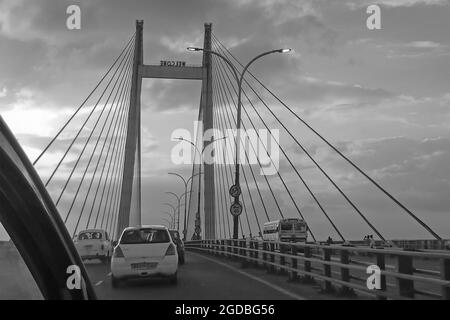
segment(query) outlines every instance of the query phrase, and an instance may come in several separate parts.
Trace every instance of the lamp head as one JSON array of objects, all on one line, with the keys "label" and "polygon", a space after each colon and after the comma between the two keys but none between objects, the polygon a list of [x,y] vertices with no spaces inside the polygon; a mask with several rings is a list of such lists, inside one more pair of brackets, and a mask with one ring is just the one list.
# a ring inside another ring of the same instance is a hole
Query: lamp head
[{"label": "lamp head", "polygon": [[282,48],[284,49],[280,49],[279,52],[282,53],[288,53],[293,50],[289,48]]},{"label": "lamp head", "polygon": [[194,47],[188,47],[187,50],[190,51],[202,51],[203,49],[202,48]]}]

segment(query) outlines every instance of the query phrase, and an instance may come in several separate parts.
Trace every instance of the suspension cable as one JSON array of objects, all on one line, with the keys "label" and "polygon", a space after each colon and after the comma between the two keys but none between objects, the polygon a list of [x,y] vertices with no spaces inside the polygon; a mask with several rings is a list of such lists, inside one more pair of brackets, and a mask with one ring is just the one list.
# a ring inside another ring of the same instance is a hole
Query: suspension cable
[{"label": "suspension cable", "polygon": [[[76,200],[86,175],[92,159],[94,154],[94,152],[93,152],[90,157],[87,165],[84,171],[76,192],[65,219],[65,222],[67,222]],[[80,154],[80,158],[84,152],[88,143],[89,143],[90,139],[91,138],[94,131],[95,130],[92,130],[89,136],[83,149]],[[113,91],[115,87],[119,78],[117,78],[113,88]],[[129,59],[132,55],[129,55],[128,58],[128,62],[132,60]],[[121,74],[124,69],[125,63],[122,67]],[[78,225],[80,220],[80,216],[77,222],[77,227]],[[108,101],[111,95],[110,94],[107,101]]]},{"label": "suspension cable", "polygon": [[35,165],[51,146],[65,129],[67,126],[78,113],[89,99],[92,95],[97,89],[113,68],[116,64],[120,58],[132,42],[135,36],[135,33],[134,33],[119,55],[112,64],[94,88],[89,94],[87,97],[76,110],[68,120],[57,133],[47,145],[35,160],[34,159],[33,165]]}]

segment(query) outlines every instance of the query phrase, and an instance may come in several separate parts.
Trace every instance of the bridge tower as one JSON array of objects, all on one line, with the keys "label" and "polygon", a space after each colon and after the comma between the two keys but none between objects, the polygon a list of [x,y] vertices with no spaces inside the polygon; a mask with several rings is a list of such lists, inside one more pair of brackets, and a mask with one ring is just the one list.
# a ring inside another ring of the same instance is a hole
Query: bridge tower
[{"label": "bridge tower", "polygon": [[[205,228],[204,239],[215,239],[215,194],[214,171],[214,165],[203,163],[204,177],[204,196]],[[202,81],[202,97],[201,99],[202,107],[203,132],[213,129],[213,104],[212,73],[212,56],[210,52],[203,52],[203,63],[204,75]],[[211,41],[212,23],[205,23],[204,27],[205,29],[204,44],[203,48],[206,50],[211,50]],[[205,150],[211,142],[209,141],[204,141]],[[214,140],[213,136],[210,141]]]},{"label": "bridge tower", "polygon": [[[128,119],[123,176],[116,236],[120,236],[125,227],[141,225],[141,103],[140,103],[142,78],[202,80],[201,100],[200,99],[204,132],[213,128],[213,115],[212,62],[211,53],[204,53],[202,66],[179,66],[157,65],[144,65],[143,60],[143,21],[139,19],[136,23],[135,50],[133,60],[133,68],[131,92]],[[204,163],[204,195],[205,229],[204,238],[209,239],[215,238],[215,202],[214,165]],[[204,48],[211,50],[211,37],[212,23],[205,23]],[[211,141],[205,141],[205,148]]]},{"label": "bridge tower", "polygon": [[142,77],[139,74],[139,69],[143,62],[143,47],[142,42],[143,24],[143,20],[137,20],[136,24],[135,47],[134,51],[130,103],[128,115],[127,133],[125,147],[125,152],[123,176],[119,212],[117,224],[117,236],[118,238],[125,227],[141,224],[141,134],[140,126],[141,114],[140,101]]}]

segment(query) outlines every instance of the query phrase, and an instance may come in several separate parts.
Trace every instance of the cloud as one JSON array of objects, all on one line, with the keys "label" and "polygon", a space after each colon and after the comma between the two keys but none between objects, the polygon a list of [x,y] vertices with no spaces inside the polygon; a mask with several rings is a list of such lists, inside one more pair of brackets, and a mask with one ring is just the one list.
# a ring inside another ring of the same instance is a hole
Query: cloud
[{"label": "cloud", "polygon": [[374,4],[382,5],[388,7],[410,7],[422,5],[427,6],[442,5],[446,5],[449,3],[445,0],[380,0],[375,3],[370,0],[361,0],[353,1],[354,0],[346,2],[350,8],[355,9],[368,6]]},{"label": "cloud", "polygon": [[414,58],[435,57],[439,57],[446,56],[450,54],[450,45],[432,41],[426,41],[424,40],[420,41],[415,41],[403,43],[389,43],[379,44],[375,47],[385,51],[388,58]]},{"label": "cloud", "polygon": [[[356,84],[328,80],[306,75],[302,76],[291,75],[296,79],[287,85],[281,86],[276,95],[287,97],[295,97],[292,99],[298,101],[297,96],[301,97],[301,105],[303,105],[305,111],[311,114],[331,111],[336,110],[343,110],[360,109],[370,107],[375,107],[386,101],[396,99],[401,99],[400,95],[382,88],[372,88]],[[299,103],[292,102],[293,105],[299,105]]]},{"label": "cloud", "polygon": [[406,47],[421,48],[441,48],[442,46],[442,44],[436,42],[430,41],[416,41],[412,42],[405,44]]},{"label": "cloud", "polygon": [[[413,198],[427,195],[434,195],[433,198],[450,191],[450,174],[445,168],[446,164],[450,159],[450,139],[443,137],[430,138],[419,140],[403,137],[388,137],[390,138],[373,139],[369,140],[340,142],[341,151],[377,180],[389,185],[397,194],[408,194],[410,200],[422,208],[438,208],[442,210],[446,205],[444,199],[435,203],[420,203]],[[357,184],[352,188],[356,189],[362,180],[352,173],[355,170],[344,164],[333,151],[323,147],[315,150],[315,155],[321,163],[325,163],[332,166],[336,172],[347,172],[349,181]]]}]

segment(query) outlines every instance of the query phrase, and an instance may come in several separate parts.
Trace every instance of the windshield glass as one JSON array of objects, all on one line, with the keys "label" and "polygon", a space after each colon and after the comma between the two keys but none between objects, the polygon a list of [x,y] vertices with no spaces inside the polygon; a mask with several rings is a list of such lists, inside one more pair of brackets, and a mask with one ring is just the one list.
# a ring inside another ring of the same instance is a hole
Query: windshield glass
[{"label": "windshield glass", "polygon": [[101,232],[97,232],[93,231],[95,232],[81,232],[78,237],[78,240],[98,239],[102,239],[102,234]]},{"label": "windshield glass", "polygon": [[292,224],[288,223],[289,224],[284,223],[286,224],[281,224],[281,227],[280,225],[281,230],[286,231],[291,231],[292,229]]},{"label": "windshield glass", "polygon": [[166,230],[146,228],[147,229],[139,229],[129,230],[124,233],[121,239],[121,244],[135,244],[156,243],[164,243],[171,242],[167,231]]},{"label": "windshield glass", "polygon": [[294,224],[294,230],[301,231],[305,231],[306,227],[304,224],[298,223],[296,224]]}]

